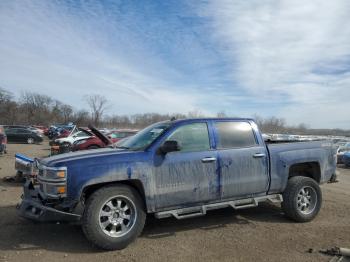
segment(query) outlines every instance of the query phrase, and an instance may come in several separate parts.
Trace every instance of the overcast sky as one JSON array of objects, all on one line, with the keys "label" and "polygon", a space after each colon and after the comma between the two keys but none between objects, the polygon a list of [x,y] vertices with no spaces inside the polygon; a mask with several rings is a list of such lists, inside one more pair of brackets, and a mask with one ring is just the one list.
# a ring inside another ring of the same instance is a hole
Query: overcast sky
[{"label": "overcast sky", "polygon": [[209,115],[221,111],[237,116],[248,117],[256,113],[263,116],[284,117],[289,124],[305,123],[313,128],[350,128],[350,0],[278,1],[249,0],[175,1],[124,1],[112,0],[108,1],[0,0],[0,86],[18,95],[25,90],[43,93],[79,108],[87,107],[82,98],[85,94],[101,94],[106,96],[112,105],[107,113],[129,114],[147,112],[171,113],[198,110]]}]

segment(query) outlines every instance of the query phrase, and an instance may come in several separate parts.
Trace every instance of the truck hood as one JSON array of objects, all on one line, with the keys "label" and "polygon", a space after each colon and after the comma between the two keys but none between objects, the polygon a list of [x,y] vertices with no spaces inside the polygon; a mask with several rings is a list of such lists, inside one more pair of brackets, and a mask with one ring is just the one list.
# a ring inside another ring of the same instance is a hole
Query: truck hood
[{"label": "truck hood", "polygon": [[101,164],[105,159],[113,157],[113,159],[118,158],[119,161],[127,161],[134,156],[138,154],[144,154],[144,151],[133,151],[121,149],[105,148],[101,149],[97,149],[80,151],[61,154],[46,158],[40,159],[40,163],[46,166],[66,166],[74,162],[81,162],[82,166],[93,162],[97,162]]}]

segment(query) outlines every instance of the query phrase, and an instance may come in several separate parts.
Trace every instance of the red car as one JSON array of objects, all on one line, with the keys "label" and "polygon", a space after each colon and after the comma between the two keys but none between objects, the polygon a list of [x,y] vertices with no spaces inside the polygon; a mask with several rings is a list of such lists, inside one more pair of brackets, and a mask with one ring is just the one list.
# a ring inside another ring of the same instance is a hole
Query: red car
[{"label": "red car", "polygon": [[72,150],[73,151],[84,150],[88,149],[92,149],[103,148],[110,144],[112,143],[110,142],[109,141],[107,145],[103,142],[98,137],[94,136],[91,137],[87,138],[88,139],[79,140],[73,143]]},{"label": "red car", "polygon": [[104,135],[95,128],[91,126],[89,126],[90,130],[95,134],[92,137],[74,142],[72,147],[72,151],[91,149],[103,148],[115,143],[120,140],[124,138],[135,134],[137,132],[128,130],[124,131],[118,131],[112,132],[107,135],[108,136]]},{"label": "red car", "polygon": [[33,125],[33,127],[37,128],[43,131],[43,134],[46,135],[48,134],[48,129],[49,131],[48,127],[37,125]]}]

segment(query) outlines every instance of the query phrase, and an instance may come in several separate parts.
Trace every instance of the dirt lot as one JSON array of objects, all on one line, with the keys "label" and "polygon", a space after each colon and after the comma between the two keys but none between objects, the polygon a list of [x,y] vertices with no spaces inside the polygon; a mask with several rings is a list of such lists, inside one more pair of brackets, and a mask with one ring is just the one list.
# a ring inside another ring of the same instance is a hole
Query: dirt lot
[{"label": "dirt lot", "polygon": [[[322,210],[316,219],[310,223],[298,224],[286,219],[281,212],[278,206],[266,204],[257,208],[235,211],[231,209],[212,211],[207,216],[179,221],[173,218],[158,220],[152,216],[148,217],[143,234],[132,244],[128,248],[121,251],[109,252],[102,252],[91,246],[85,239],[80,227],[76,225],[58,224],[37,224],[18,217],[14,206],[19,202],[22,190],[20,184],[0,182],[0,261],[104,261],[211,261],[215,260],[226,261],[329,261],[330,257],[318,253],[318,249],[329,248],[335,246],[350,247],[350,169],[339,167],[339,183],[323,185],[323,194],[324,200]],[[8,149],[8,154],[0,157],[0,178],[14,174],[14,153],[19,152],[35,157],[42,157],[49,154],[48,145],[45,143],[41,145],[21,145],[9,144]],[[307,252],[311,247],[315,251],[311,253]]]}]

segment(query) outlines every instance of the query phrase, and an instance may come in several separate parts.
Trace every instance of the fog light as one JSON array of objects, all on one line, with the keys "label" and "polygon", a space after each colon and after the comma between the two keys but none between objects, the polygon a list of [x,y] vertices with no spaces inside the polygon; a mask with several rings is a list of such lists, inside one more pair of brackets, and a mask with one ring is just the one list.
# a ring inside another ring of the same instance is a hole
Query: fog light
[{"label": "fog light", "polygon": [[63,186],[59,187],[57,187],[57,193],[62,194],[64,194],[66,192],[66,188]]}]

